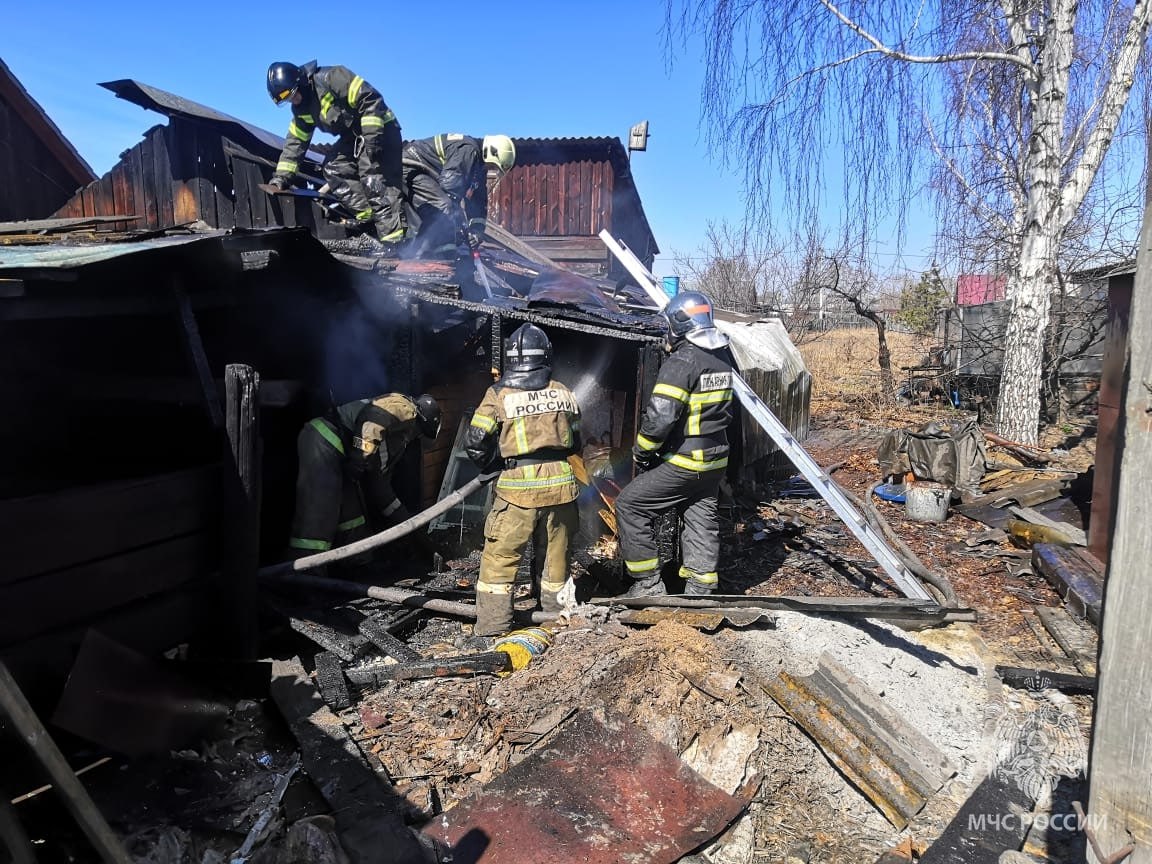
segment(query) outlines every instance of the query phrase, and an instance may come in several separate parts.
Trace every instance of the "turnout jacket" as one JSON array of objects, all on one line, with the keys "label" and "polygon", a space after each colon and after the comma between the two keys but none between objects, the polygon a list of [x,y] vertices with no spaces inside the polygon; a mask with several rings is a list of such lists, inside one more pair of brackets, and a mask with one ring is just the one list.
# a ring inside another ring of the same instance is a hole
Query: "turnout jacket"
[{"label": "turnout jacket", "polygon": [[726,360],[683,339],[663,363],[648,403],[634,449],[639,454],[657,453],[667,462],[688,470],[707,471],[725,468],[728,463],[729,446],[726,431],[733,417],[732,368]]},{"label": "turnout jacket", "polygon": [[334,420],[343,441],[348,442],[344,450],[353,469],[362,471],[371,468],[387,475],[393,471],[409,443],[419,436],[419,420],[414,401],[405,395],[393,392],[374,399],[362,399],[340,405],[336,410]]},{"label": "turnout jacket", "polygon": [[308,76],[311,86],[301,88],[302,102],[291,107],[293,115],[274,176],[287,181],[294,176],[301,160],[307,151],[316,128],[337,136],[363,136],[365,151],[371,155],[378,151],[376,138],[387,125],[398,121],[379,93],[362,78],[341,65],[318,67],[312,62],[302,67],[303,73]]},{"label": "turnout jacket", "polygon": [[574,395],[565,385],[550,378],[550,370],[544,369],[526,373],[508,373],[488,389],[473,416],[465,438],[467,454],[483,471],[503,467],[496,484],[497,494],[511,503],[526,508],[564,504],[577,499],[580,490],[567,456],[580,451],[579,421],[580,411]]},{"label": "turnout jacket", "polygon": [[462,202],[468,222],[467,230],[478,235],[484,235],[488,203],[487,168],[482,156],[482,141],[476,138],[457,133],[449,133],[411,141],[405,144],[402,157],[405,170],[419,170],[435,178],[443,191],[454,201]]}]

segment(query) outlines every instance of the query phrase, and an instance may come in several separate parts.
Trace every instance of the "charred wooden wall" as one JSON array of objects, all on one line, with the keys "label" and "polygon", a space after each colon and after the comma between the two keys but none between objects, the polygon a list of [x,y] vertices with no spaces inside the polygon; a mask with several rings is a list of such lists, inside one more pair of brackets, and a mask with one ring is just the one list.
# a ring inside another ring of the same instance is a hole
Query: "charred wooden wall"
[{"label": "charred wooden wall", "polygon": [[56,217],[111,216],[135,216],[134,221],[104,225],[106,231],[133,229],[156,230],[200,221],[213,228],[262,229],[272,227],[307,227],[320,237],[343,237],[343,231],[319,219],[315,204],[303,198],[273,198],[257,187],[269,181],[273,170],[271,160],[227,138],[209,124],[172,117],[169,124],[151,128],[140,142],[125,152],[111,171],[82,189],[55,212]]},{"label": "charred wooden wall", "polygon": [[[46,146],[43,135],[32,127],[37,118],[29,115],[26,96],[7,80],[4,69],[0,67],[0,189],[0,222],[46,218],[71,197],[81,184],[77,179],[75,170],[61,160],[57,148]],[[45,126],[43,119],[38,125]]]}]

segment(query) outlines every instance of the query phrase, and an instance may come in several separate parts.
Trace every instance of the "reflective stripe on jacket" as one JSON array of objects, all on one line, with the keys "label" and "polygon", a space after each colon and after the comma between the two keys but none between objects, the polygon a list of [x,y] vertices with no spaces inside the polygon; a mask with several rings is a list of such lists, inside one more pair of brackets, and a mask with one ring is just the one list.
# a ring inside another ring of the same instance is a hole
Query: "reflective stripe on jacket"
[{"label": "reflective stripe on jacket", "polygon": [[292,106],[293,115],[274,176],[287,180],[296,174],[307,151],[316,128],[338,136],[349,134],[363,136],[366,148],[372,149],[375,137],[389,124],[397,122],[395,116],[379,94],[369,83],[343,66],[326,66],[303,71],[310,74],[311,87],[301,89],[304,98],[300,104]]},{"label": "reflective stripe on jacket", "polygon": [[662,365],[648,403],[635,446],[638,451],[659,453],[664,460],[685,469],[699,471],[717,470],[727,466],[729,449],[727,431],[733,416],[732,370],[728,361],[685,340],[680,342]]},{"label": "reflective stripe on jacket", "polygon": [[470,457],[483,467],[497,453],[501,464],[512,464],[501,472],[496,484],[497,494],[520,507],[546,506],[566,503],[578,498],[579,488],[567,456],[579,450],[579,408],[573,393],[560,382],[551,379],[543,388],[531,390],[495,385],[489,388],[474,414],[466,434],[465,443]]}]

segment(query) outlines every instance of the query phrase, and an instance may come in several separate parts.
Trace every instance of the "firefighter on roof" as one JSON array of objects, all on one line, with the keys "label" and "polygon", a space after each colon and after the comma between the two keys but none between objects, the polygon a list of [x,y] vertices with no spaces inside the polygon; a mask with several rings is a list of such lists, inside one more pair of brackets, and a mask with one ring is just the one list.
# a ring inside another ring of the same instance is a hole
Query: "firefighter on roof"
[{"label": "firefighter on roof", "polygon": [[670,355],[662,364],[633,449],[634,462],[641,473],[622,491],[615,503],[620,549],[631,586],[624,596],[637,597],[666,594],[661,578],[655,532],[657,518],[672,509],[682,518],[680,576],[686,580],[685,594],[712,594],[718,582],[719,539],[717,501],[719,486],[730,457],[727,430],[733,416],[732,368],[724,350],[729,338],[715,328],[710,299],[697,291],[678,293],[664,309]]},{"label": "firefighter on roof", "polygon": [[267,76],[268,93],[277,105],[290,101],[293,117],[270,185],[288,189],[317,127],[339,137],[321,168],[329,189],[366,227],[373,226],[379,241],[395,246],[405,237],[406,225],[401,195],[402,175],[401,162],[402,140],[399,122],[377,91],[366,81],[343,66],[317,66],[315,60],[301,66],[279,61],[270,65]]},{"label": "firefighter on roof", "polygon": [[490,167],[501,177],[515,165],[516,150],[512,139],[504,135],[489,135],[480,140],[456,132],[407,142],[402,155],[405,199],[414,214],[412,224],[420,239],[419,254],[442,251],[449,246],[453,252],[458,242],[466,242],[473,249],[478,247],[485,234],[488,204],[487,172]]},{"label": "firefighter on roof", "polygon": [[435,439],[440,427],[440,409],[434,398],[426,394],[414,399],[401,393],[390,393],[371,399],[361,399],[335,407],[327,416],[315,418],[305,425],[297,438],[299,462],[296,495],[296,509],[289,545],[292,557],[300,557],[342,546],[407,519],[410,515],[391,487],[391,478],[407,446],[419,436]]},{"label": "firefighter on roof", "polygon": [[512,628],[515,577],[523,554],[535,533],[534,554],[543,558],[540,592],[542,611],[549,613],[561,611],[557,596],[567,580],[570,557],[569,545],[578,530],[578,484],[567,456],[580,452],[579,407],[571,390],[551,377],[552,347],[544,331],[531,324],[524,324],[508,338],[505,348],[505,370],[501,378],[487,390],[469,425],[465,441],[468,456],[484,471],[500,470],[495,487],[495,498],[484,527],[485,540],[477,588],[477,618],[474,634],[481,637],[504,634]]}]

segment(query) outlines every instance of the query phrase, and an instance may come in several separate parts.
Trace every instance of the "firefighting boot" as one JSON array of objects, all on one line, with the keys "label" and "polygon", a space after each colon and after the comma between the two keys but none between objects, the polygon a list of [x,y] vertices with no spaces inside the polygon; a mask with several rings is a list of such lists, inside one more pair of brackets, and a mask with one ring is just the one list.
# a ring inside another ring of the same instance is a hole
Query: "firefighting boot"
[{"label": "firefighting boot", "polygon": [[682,593],[687,596],[707,596],[714,592],[718,583],[718,574],[714,572],[703,573],[681,566],[679,574],[686,582]]},{"label": "firefighting boot", "polygon": [[665,596],[667,592],[661,578],[660,570],[656,569],[651,571],[634,575],[632,584],[622,596],[626,598],[635,598]]},{"label": "firefighting boot", "polygon": [[512,592],[513,584],[487,583],[482,581],[477,583],[476,608],[477,619],[472,632],[477,636],[497,636],[505,634],[512,629],[514,605]]}]

